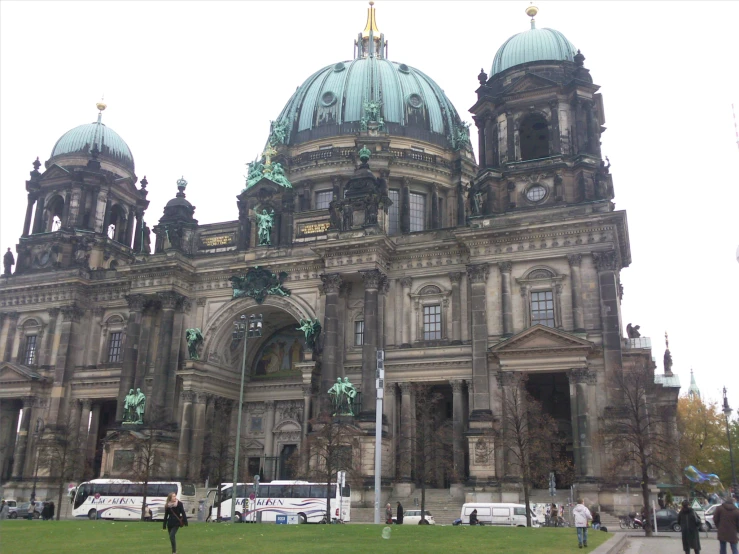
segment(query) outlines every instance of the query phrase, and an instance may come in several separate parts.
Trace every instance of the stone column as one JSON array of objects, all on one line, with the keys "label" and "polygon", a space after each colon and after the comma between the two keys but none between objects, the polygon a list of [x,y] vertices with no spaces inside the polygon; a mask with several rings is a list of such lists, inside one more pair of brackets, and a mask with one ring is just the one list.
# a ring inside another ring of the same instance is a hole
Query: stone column
[{"label": "stone column", "polygon": [[404,177],[402,183],[400,194],[400,199],[401,203],[400,208],[400,230],[402,234],[408,234],[410,231],[410,192],[409,188],[410,182],[410,178]]},{"label": "stone column", "polygon": [[186,347],[185,338],[185,314],[190,312],[191,307],[191,303],[188,298],[180,296],[180,297],[175,309],[168,365],[166,369],[165,404],[165,408],[166,412],[165,416],[168,421],[176,421],[175,410],[177,402],[176,390],[177,382],[177,370],[179,366],[179,361],[181,356],[185,356]]},{"label": "stone column", "polygon": [[149,301],[142,315],[142,320],[140,336],[140,341],[135,376],[135,388],[143,388],[145,384],[145,379],[148,368],[150,364],[151,345],[156,338],[153,333],[156,317],[156,313],[160,308],[160,303],[156,301],[154,302]]},{"label": "stone column", "polygon": [[464,186],[461,181],[457,185],[457,194],[457,217],[456,221],[458,226],[466,226],[465,196],[465,190]]},{"label": "stone column", "polygon": [[52,308],[48,310],[49,318],[49,323],[45,333],[38,357],[38,362],[40,367],[44,366],[49,367],[52,365],[52,354],[53,344],[55,339],[58,316],[60,312],[60,308]]},{"label": "stone column", "polygon": [[115,421],[118,422],[122,421],[124,409],[123,400],[128,393],[134,386],[136,368],[140,336],[142,313],[144,305],[145,299],[144,295],[136,294],[134,295],[127,295],[126,299],[129,307],[129,316],[125,336],[125,345],[118,394]]},{"label": "stone column", "polygon": [[459,483],[463,482],[465,478],[464,455],[464,407],[463,392],[464,380],[450,380],[453,394],[453,453],[454,475],[455,481]]},{"label": "stone column", "polygon": [[[19,415],[19,411],[18,403],[13,399],[0,400],[0,474],[4,479],[16,443]],[[12,473],[12,466],[9,471]]]},{"label": "stone column", "polygon": [[495,120],[491,115],[485,116],[485,134],[486,138],[485,143],[485,158],[487,167],[497,167],[499,165],[495,156],[495,146],[497,143],[497,130],[495,124]]},{"label": "stone column", "polygon": [[61,307],[62,319],[61,330],[54,371],[54,382],[52,386],[50,403],[47,420],[49,425],[61,425],[65,421],[66,407],[64,400],[65,390],[74,368],[74,341],[76,334],[76,327],[85,312],[75,304]]},{"label": "stone column", "polygon": [[[265,407],[265,420],[264,425],[265,441],[264,454],[265,458],[270,457],[274,457],[274,436],[273,432],[275,421],[275,401],[267,401],[264,403]],[[266,459],[265,459],[264,468],[267,473],[269,478],[274,478],[275,468],[273,460],[270,460],[268,464]]]},{"label": "stone column", "polygon": [[6,312],[7,326],[6,342],[4,356],[4,361],[10,362],[15,338],[17,331],[17,324],[19,316],[19,312]]},{"label": "stone column", "polygon": [[402,288],[402,314],[401,337],[401,348],[411,348],[410,337],[410,333],[412,322],[412,312],[410,292],[413,281],[411,277],[406,277],[399,280]]},{"label": "stone column", "polygon": [[592,476],[594,467],[593,458],[591,418],[589,406],[589,389],[596,384],[596,374],[591,370],[585,368],[572,370],[569,376],[570,383],[571,405],[573,428],[573,436],[575,468],[579,476]]},{"label": "stone column", "polygon": [[33,194],[29,193],[27,197],[27,208],[24,221],[23,232],[22,236],[25,237],[29,235],[32,215],[33,215],[33,206],[35,202],[35,198]]},{"label": "stone column", "polygon": [[377,396],[375,385],[378,324],[377,318],[378,310],[378,290],[382,281],[387,278],[378,270],[361,271],[364,284],[364,332],[362,352],[362,404],[361,409],[362,413],[370,414],[376,411],[375,405]]},{"label": "stone column", "polygon": [[452,324],[451,328],[452,332],[452,345],[457,345],[462,343],[461,338],[461,333],[462,305],[460,284],[462,277],[462,272],[453,272],[449,274],[451,284],[452,294],[451,302],[452,300]]},{"label": "stone column", "polygon": [[128,214],[126,221],[125,236],[124,242],[126,246],[130,248],[132,246],[132,242],[134,230],[135,225],[134,220],[135,215],[131,210]]},{"label": "stone column", "polygon": [[64,204],[61,217],[61,228],[71,228],[73,223],[70,217],[71,191],[67,189],[64,196]]},{"label": "stone column", "polygon": [[87,444],[88,452],[88,459],[92,462],[95,458],[96,452],[98,445],[98,434],[100,422],[100,417],[101,405],[98,403],[91,403],[91,408],[90,427],[89,427]]},{"label": "stone column", "polygon": [[435,182],[432,185],[432,192],[430,196],[431,204],[431,229],[437,229],[441,227],[441,215],[439,211],[439,201],[438,186]]},{"label": "stone column", "polygon": [[191,437],[193,421],[193,404],[195,393],[190,390],[185,390],[180,393],[180,402],[182,405],[182,414],[180,424],[180,433],[177,464],[177,477],[187,477],[190,455]]},{"label": "stone column", "polygon": [[303,397],[304,401],[301,434],[303,441],[306,439],[308,431],[308,423],[311,418],[310,414],[312,389],[312,385],[303,385],[302,388]]},{"label": "stone column", "polygon": [[88,430],[90,423],[90,415],[92,403],[90,399],[80,399],[81,408],[80,413],[79,430],[79,434],[80,440],[83,444],[87,444],[88,434]]},{"label": "stone column", "polygon": [[472,343],[472,390],[470,395],[472,400],[472,411],[471,418],[480,417],[486,417],[491,414],[490,405],[490,396],[489,377],[487,363],[487,344],[488,336],[486,304],[488,269],[488,263],[467,265],[468,278],[470,283],[470,296],[469,303],[471,315]]},{"label": "stone column", "polygon": [[17,436],[14,453],[14,460],[12,474],[13,480],[19,480],[24,477],[23,472],[26,457],[31,418],[32,407],[35,399],[34,397],[23,397],[23,409],[20,426]]},{"label": "stone column", "polygon": [[206,432],[205,423],[207,394],[200,392],[194,394],[193,423],[191,438],[189,462],[189,479],[200,482],[200,473],[202,462],[204,437]]},{"label": "stone column", "polygon": [[549,102],[550,114],[550,154],[555,155],[561,153],[561,139],[559,119],[558,100],[553,100]]},{"label": "stone column", "polygon": [[506,112],[507,122],[507,162],[511,163],[516,161],[515,140],[515,131],[514,124],[513,113],[509,112]]},{"label": "stone column", "polygon": [[571,271],[571,285],[572,305],[574,328],[574,332],[585,332],[584,315],[582,301],[582,293],[581,264],[582,254],[572,254],[567,256]]},{"label": "stone column", "polygon": [[135,213],[136,222],[133,240],[133,249],[135,253],[140,253],[142,246],[143,220],[143,211],[140,210]]},{"label": "stone column", "polygon": [[400,429],[401,438],[399,455],[400,461],[399,473],[401,482],[410,482],[411,478],[412,456],[412,422],[413,420],[411,412],[412,408],[411,397],[411,383],[407,382],[400,382],[399,385],[401,392],[401,406]]},{"label": "stone column", "polygon": [[36,205],[36,211],[34,219],[33,228],[33,233],[40,233],[45,232],[45,224],[43,215],[44,213],[44,197],[39,195]]},{"label": "stone column", "polygon": [[501,297],[502,313],[503,337],[509,337],[513,335],[512,293],[511,274],[512,266],[512,262],[499,262],[498,264],[501,275]]},{"label": "stone column", "polygon": [[598,285],[599,289],[601,322],[605,363],[607,372],[622,367],[621,338],[621,332],[618,291],[618,278],[619,260],[615,250],[601,252],[593,252],[592,256],[598,273]]},{"label": "stone column", "polygon": [[320,402],[321,410],[328,409],[328,401],[326,393],[336,380],[338,373],[338,345],[339,309],[339,293],[342,283],[341,275],[337,273],[321,275],[325,297],[324,339],[323,360],[321,374]]},{"label": "stone column", "polygon": [[182,298],[179,294],[172,292],[158,293],[162,308],[162,312],[157,349],[157,355],[153,378],[151,399],[151,403],[147,407],[147,411],[156,418],[167,419],[166,404],[169,365],[172,347],[175,316],[175,309]]}]

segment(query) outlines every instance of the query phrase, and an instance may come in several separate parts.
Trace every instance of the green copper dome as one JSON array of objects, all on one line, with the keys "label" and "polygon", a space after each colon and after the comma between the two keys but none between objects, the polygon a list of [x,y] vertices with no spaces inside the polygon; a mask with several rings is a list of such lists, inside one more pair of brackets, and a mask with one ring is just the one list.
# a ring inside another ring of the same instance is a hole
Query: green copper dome
[{"label": "green copper dome", "polygon": [[532,21],[532,28],[509,38],[497,51],[492,65],[491,76],[517,65],[538,61],[573,61],[577,50],[574,46],[563,34],[556,30],[545,28],[539,29],[535,28]]},{"label": "green copper dome", "polygon": [[388,60],[378,56],[367,56],[326,66],[312,75],[297,89],[280,114],[277,123],[286,129],[285,144],[296,144],[319,138],[358,133],[361,129],[364,121],[382,121],[382,126],[390,135],[405,136],[436,143],[450,148],[450,138],[462,125],[458,113],[439,85],[422,72],[408,65]]},{"label": "green copper dome", "polygon": [[100,117],[97,122],[81,125],[66,132],[56,143],[51,154],[51,160],[59,156],[76,153],[90,154],[94,143],[96,144],[101,158],[110,158],[134,172],[134,160],[131,152],[127,144],[117,133],[100,122]]}]

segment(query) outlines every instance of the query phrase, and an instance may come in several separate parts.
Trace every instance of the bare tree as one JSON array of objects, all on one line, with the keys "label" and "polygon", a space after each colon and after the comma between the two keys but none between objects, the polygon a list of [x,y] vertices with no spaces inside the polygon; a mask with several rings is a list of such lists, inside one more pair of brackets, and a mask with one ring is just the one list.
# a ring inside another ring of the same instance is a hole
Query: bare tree
[{"label": "bare tree", "polygon": [[[233,467],[235,452],[235,435],[231,433],[228,424],[215,425],[208,437],[205,447],[202,475],[203,480],[207,477],[210,482],[215,482],[217,487],[215,501],[217,508],[216,521],[221,521],[221,492],[223,483],[229,483],[233,477]],[[218,407],[218,411],[224,421],[230,421],[231,404],[226,404]],[[244,461],[240,458],[240,468],[244,468]],[[243,475],[243,469],[240,474]]]},{"label": "bare tree", "polygon": [[[615,475],[631,470],[636,470],[640,474],[643,506],[648,510],[649,504],[649,481],[662,474],[675,474],[677,443],[670,430],[671,424],[667,411],[663,409],[659,402],[659,385],[655,384],[654,375],[654,364],[646,360],[637,360],[635,364],[611,375],[610,387],[614,401],[606,410],[602,430],[602,438],[610,459],[610,472]],[[647,537],[652,535],[651,521],[646,521],[644,527]]]},{"label": "bare tree", "polygon": [[452,423],[444,417],[444,396],[435,391],[431,385],[413,382],[412,389],[415,401],[415,432],[405,439],[398,453],[401,459],[412,468],[414,480],[421,489],[421,520],[426,522],[426,490],[429,485],[437,484],[446,477],[454,480],[455,472],[453,458]]},{"label": "bare tree", "polygon": [[505,385],[499,394],[501,415],[496,424],[495,433],[499,447],[508,462],[506,466],[506,475],[517,475],[521,479],[526,509],[527,526],[531,527],[530,490],[534,485],[545,481],[550,471],[563,469],[563,461],[560,457],[561,450],[558,446],[561,441],[556,422],[543,409],[541,403],[532,397],[526,389],[527,378],[525,374],[507,373]]},{"label": "bare tree", "polygon": [[308,463],[303,462],[303,467],[307,467],[307,478],[316,482],[326,483],[326,522],[331,522],[330,504],[331,496],[331,483],[337,483],[337,471],[346,471],[348,480],[352,482],[358,480],[360,471],[351,461],[356,458],[352,454],[354,450],[359,450],[357,439],[363,433],[352,422],[350,418],[339,416],[332,416],[324,413],[309,422],[311,427],[312,431],[304,442],[302,450],[302,457],[308,457]]}]

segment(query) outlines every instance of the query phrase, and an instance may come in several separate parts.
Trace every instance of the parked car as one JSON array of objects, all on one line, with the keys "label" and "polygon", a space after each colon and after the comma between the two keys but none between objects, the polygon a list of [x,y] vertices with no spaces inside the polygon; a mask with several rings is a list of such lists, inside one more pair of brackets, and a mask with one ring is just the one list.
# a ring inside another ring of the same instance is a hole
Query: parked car
[{"label": "parked car", "polygon": [[[17,510],[12,517],[13,519],[18,518],[27,518],[31,509],[31,502],[25,502],[18,505]],[[41,513],[46,503],[41,501],[36,501],[34,505],[33,510],[32,519],[38,519],[41,517]]]},{"label": "parked car", "polygon": [[672,531],[679,532],[681,531],[681,527],[678,521],[678,512],[671,509],[661,509],[656,512],[657,527],[658,531]]},{"label": "parked car", "polygon": [[[526,516],[526,508],[524,504],[504,503],[465,503],[462,508],[460,519],[461,523],[465,525],[469,524],[469,517],[473,510],[477,510],[478,523],[481,525],[496,525],[505,526],[526,527],[527,523]],[[531,515],[531,522],[533,527],[539,527],[539,522],[536,515],[532,510]]]},{"label": "parked car", "polygon": [[5,501],[8,508],[8,517],[9,519],[13,519],[17,518],[17,511],[18,507],[17,505],[17,501],[13,499],[9,499]]},{"label": "parked car", "polygon": [[[403,523],[405,525],[417,525],[421,520],[421,510],[405,510],[404,514]],[[428,510],[424,510],[425,518],[428,524],[436,524],[433,516]],[[395,522],[395,518],[393,518],[393,522]]]},{"label": "parked car", "polygon": [[720,504],[713,504],[704,512],[703,517],[705,523],[709,531],[715,529],[714,518],[715,509],[716,510]]}]

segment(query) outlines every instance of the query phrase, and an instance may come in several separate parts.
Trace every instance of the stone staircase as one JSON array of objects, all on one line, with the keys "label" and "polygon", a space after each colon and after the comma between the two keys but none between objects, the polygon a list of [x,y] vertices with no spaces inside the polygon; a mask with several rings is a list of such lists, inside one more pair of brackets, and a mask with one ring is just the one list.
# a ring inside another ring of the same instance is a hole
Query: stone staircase
[{"label": "stone staircase", "polygon": [[[426,489],[426,511],[432,514],[437,525],[451,525],[455,519],[459,518],[464,499],[452,497],[449,493],[449,489]],[[397,506],[396,502],[400,501],[405,510],[421,510],[421,489],[416,489],[409,497],[398,497],[392,496],[387,500],[391,505],[395,516]],[[370,524],[374,523],[374,508],[351,508],[351,523],[361,523]],[[384,523],[385,511],[385,504],[381,508],[381,518]]]}]

